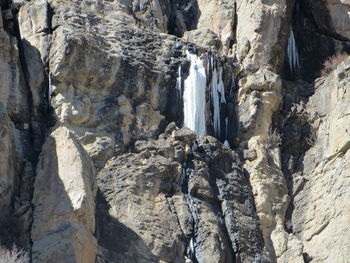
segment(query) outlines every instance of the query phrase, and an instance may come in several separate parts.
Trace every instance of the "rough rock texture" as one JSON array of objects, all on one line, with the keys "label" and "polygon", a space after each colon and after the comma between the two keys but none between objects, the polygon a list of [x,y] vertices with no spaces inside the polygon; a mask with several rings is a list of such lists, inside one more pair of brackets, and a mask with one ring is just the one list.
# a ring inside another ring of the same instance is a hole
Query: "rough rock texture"
[{"label": "rough rock texture", "polygon": [[291,8],[285,0],[270,1],[268,0],[259,2],[251,1],[237,1],[237,6],[236,47],[235,49],[237,57],[243,69],[249,71],[255,71],[261,67],[265,67],[274,72],[279,71],[283,63],[283,58],[286,42],[287,22],[286,17],[290,16]]},{"label": "rough rock texture", "polygon": [[230,53],[234,39],[234,33],[233,29],[236,22],[235,20],[235,16],[236,2],[232,0],[220,1],[218,2],[214,1],[198,0],[198,5],[200,12],[200,16],[198,20],[197,29],[208,29],[215,33],[218,39],[220,39],[223,47],[223,52]]},{"label": "rough rock texture", "polygon": [[33,218],[34,217],[31,236],[33,243],[32,254],[33,262],[95,262],[96,252],[96,241],[93,235],[95,228],[95,219],[94,215],[95,207],[94,199],[96,194],[95,169],[92,162],[87,154],[72,133],[66,127],[60,127],[51,133],[44,146],[41,154],[37,169],[37,175],[34,187],[33,205],[35,206]]},{"label": "rough rock texture", "polygon": [[326,2],[326,6],[329,11],[329,14],[330,18],[333,28],[334,32],[347,39],[348,40],[350,40],[350,26],[348,22],[349,22],[350,16],[350,2],[346,0],[327,0],[329,1],[324,1]]},{"label": "rough rock texture", "polygon": [[[350,49],[349,38],[338,33],[350,24],[344,21],[349,21],[349,13],[345,14],[349,8],[349,2],[345,1],[324,1],[318,0],[314,1],[310,0],[303,0],[301,1],[297,1],[293,11],[292,26],[295,35],[296,45],[299,55],[300,66],[295,70],[294,74],[287,74],[287,79],[302,79],[311,82],[316,78],[320,77],[320,73],[323,67],[324,62],[338,53],[350,53]],[[343,14],[334,16],[340,22],[336,27],[332,21],[331,14],[328,8],[331,3],[337,5],[338,13]]]},{"label": "rough rock texture", "polygon": [[[349,231],[348,226],[349,218],[348,209],[346,205],[349,199],[348,189],[349,185],[349,134],[348,130],[349,124],[349,93],[350,60],[348,59],[337,67],[330,75],[317,80],[314,87],[315,91],[305,104],[301,101],[299,105],[299,111],[294,111],[289,118],[299,119],[308,118],[310,127],[305,127],[300,131],[304,134],[306,146],[296,141],[299,146],[285,150],[285,165],[286,173],[290,173],[290,189],[293,200],[289,225],[290,229],[303,244],[302,249],[307,262],[347,262],[349,251]],[[288,125],[293,126],[293,136],[284,137],[287,142],[292,140],[297,133],[299,125],[295,122],[287,121]],[[323,248],[319,249],[319,243],[323,243]]]},{"label": "rough rock texture", "polygon": [[[188,263],[221,262],[349,262],[349,180],[349,66],[349,59],[342,63],[339,58],[330,60],[328,69],[322,73],[323,63],[339,52],[349,52],[349,0],[272,0],[252,1],[230,0],[173,0],[119,0],[113,1],[69,0],[1,0],[0,5],[0,222],[0,244],[10,246],[14,243],[27,249],[34,262],[184,262]],[[198,55],[206,71],[205,110],[207,136],[199,137],[183,125],[183,94],[190,67],[185,51]],[[213,82],[215,77],[222,80],[224,92],[215,93]],[[215,135],[214,118],[220,119],[220,132]],[[290,67],[291,58],[298,59],[294,69]]]},{"label": "rough rock texture", "polygon": [[295,258],[290,255],[286,258],[283,255],[287,248],[289,242],[293,240],[293,235],[289,235],[284,229],[285,221],[285,216],[288,205],[288,191],[286,181],[281,169],[281,165],[278,136],[276,132],[272,133],[272,115],[279,107],[281,95],[282,83],[279,76],[268,70],[260,70],[255,73],[241,79],[239,85],[241,87],[238,94],[238,103],[239,120],[241,129],[240,133],[244,136],[241,143],[243,148],[247,148],[247,151],[255,151],[255,156],[246,159],[245,166],[250,175],[250,181],[255,199],[256,211],[259,218],[265,243],[267,260],[272,261],[287,262],[291,260],[294,262],[302,262],[300,252]]},{"label": "rough rock texture", "polygon": [[[173,136],[162,134],[158,140],[146,141],[136,141],[134,154],[124,154],[110,160],[98,174],[99,197],[97,205],[97,233],[100,247],[99,262],[185,262],[185,256],[198,262],[233,262],[235,257],[242,262],[250,262],[261,256],[260,237],[250,188],[243,171],[233,159],[233,153],[212,137],[205,137],[195,141],[191,152],[190,147],[195,134],[180,130],[173,132]],[[111,242],[121,231],[122,234],[115,241]],[[185,161],[184,167],[180,164]]]},{"label": "rough rock texture", "polygon": [[1,162],[0,171],[0,208],[3,212],[0,217],[0,222],[3,224],[8,218],[12,211],[11,205],[13,201],[13,196],[15,184],[15,175],[14,177],[15,169],[14,129],[13,124],[6,113],[2,103],[0,101],[0,114],[1,118],[0,129],[0,164]]}]

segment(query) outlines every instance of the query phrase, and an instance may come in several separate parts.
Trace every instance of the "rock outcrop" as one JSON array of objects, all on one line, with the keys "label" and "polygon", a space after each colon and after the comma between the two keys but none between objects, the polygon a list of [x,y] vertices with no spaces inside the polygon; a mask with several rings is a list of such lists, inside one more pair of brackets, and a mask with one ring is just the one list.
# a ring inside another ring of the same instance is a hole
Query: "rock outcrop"
[{"label": "rock outcrop", "polygon": [[0,207],[3,212],[0,217],[1,224],[7,221],[11,213],[15,185],[15,149],[14,140],[15,142],[14,133],[14,126],[7,114],[2,103],[0,101],[0,114],[1,118],[0,129],[0,158],[1,163],[0,172]]},{"label": "rock outcrop", "polygon": [[[349,219],[346,204],[349,199],[348,191],[349,183],[348,175],[349,171],[349,117],[348,112],[349,92],[348,88],[350,64],[348,59],[342,63],[329,75],[319,79],[315,83],[315,92],[304,105],[302,101],[294,109],[289,118],[299,119],[308,118],[308,127],[304,126],[302,138],[306,147],[303,149],[300,144],[284,151],[284,158],[286,174],[290,174],[290,189],[293,200],[290,210],[290,218],[289,227],[301,242],[303,246],[304,259],[309,262],[346,262],[348,258],[348,240],[349,230],[346,223]],[[288,119],[287,124],[292,125],[295,136],[299,127],[296,123],[292,124]],[[284,139],[289,141],[294,137],[286,134]],[[323,249],[319,249],[319,243],[323,243]]]},{"label": "rock outcrop", "polygon": [[[256,258],[261,258],[261,240],[249,182],[233,152],[212,137],[202,137],[192,145],[195,135],[184,130],[175,130],[172,134],[161,134],[158,140],[135,142],[135,154],[124,154],[110,160],[97,176],[100,196],[97,202],[98,237],[100,248],[100,262],[185,262],[185,257],[198,262],[232,262],[236,259],[242,262],[252,262]],[[115,242],[110,241],[119,235]]]},{"label": "rock outcrop", "polygon": [[[1,0],[0,5],[0,223],[0,244],[9,246],[14,243],[25,248],[35,263],[58,262],[184,262],[188,263],[271,262],[349,262],[349,164],[350,130],[349,107],[350,60],[346,59],[349,52],[350,29],[349,2],[345,0],[246,1],[234,0],[213,1],[165,0],[140,1],[42,0]],[[196,116],[200,110],[202,119],[192,127],[202,126],[205,136],[199,136],[186,127],[187,114]],[[196,100],[183,102],[189,88],[202,90],[200,103]],[[182,108],[193,102],[192,112]],[[327,60],[328,70],[322,70]]]},{"label": "rock outcrop", "polygon": [[32,253],[33,262],[95,262],[96,254],[96,240],[93,234],[95,230],[95,202],[96,186],[95,169],[91,160],[71,131],[64,127],[60,127],[51,133],[45,143],[38,163],[36,181],[35,179],[33,202],[34,208],[33,223],[31,237],[33,242]]}]

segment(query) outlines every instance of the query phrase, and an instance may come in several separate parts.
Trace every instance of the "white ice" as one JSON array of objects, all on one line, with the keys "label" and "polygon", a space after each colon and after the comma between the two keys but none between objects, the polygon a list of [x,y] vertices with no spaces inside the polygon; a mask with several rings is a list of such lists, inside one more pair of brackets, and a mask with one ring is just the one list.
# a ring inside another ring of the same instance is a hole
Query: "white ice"
[{"label": "white ice", "polygon": [[292,27],[290,33],[290,34],[288,42],[287,53],[287,58],[289,67],[292,73],[293,73],[298,69],[300,65],[299,61],[299,57],[295,39]]},{"label": "white ice", "polygon": [[197,55],[189,53],[189,51],[186,51],[187,57],[190,62],[190,66],[189,73],[188,77],[184,80],[184,92],[183,96],[184,112],[184,126],[192,130],[198,135],[202,136],[206,135],[205,105],[206,103],[205,95],[206,87],[206,75],[205,68],[203,62]]},{"label": "white ice", "polygon": [[176,85],[176,87],[178,90],[181,98],[182,94],[182,79],[181,64],[178,69],[178,75]]}]

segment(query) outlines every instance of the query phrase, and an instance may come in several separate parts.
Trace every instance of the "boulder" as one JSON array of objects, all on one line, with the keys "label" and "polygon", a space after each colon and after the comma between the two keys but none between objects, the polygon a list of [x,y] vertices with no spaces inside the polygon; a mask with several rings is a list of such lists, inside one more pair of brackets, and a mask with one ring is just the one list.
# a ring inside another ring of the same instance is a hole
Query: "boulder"
[{"label": "boulder", "polygon": [[95,231],[95,196],[96,192],[95,171],[92,161],[71,131],[63,126],[54,130],[50,135],[46,141],[41,154],[37,168],[37,174],[34,186],[34,194],[32,202],[34,206],[34,217],[32,229],[33,252],[33,261],[38,263],[43,262],[95,262],[96,252],[96,240],[93,235]]}]

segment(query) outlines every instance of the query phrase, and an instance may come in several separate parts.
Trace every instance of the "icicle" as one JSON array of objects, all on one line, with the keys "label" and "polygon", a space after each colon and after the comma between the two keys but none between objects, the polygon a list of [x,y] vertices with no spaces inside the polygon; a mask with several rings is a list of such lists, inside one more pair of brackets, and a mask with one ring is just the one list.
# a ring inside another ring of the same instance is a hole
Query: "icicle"
[{"label": "icicle", "polygon": [[193,235],[190,240],[189,250],[190,249],[189,257],[191,260],[194,259],[195,253],[195,243]]},{"label": "icicle", "polygon": [[292,73],[294,73],[299,67],[300,66],[299,61],[299,57],[295,39],[292,27],[290,33],[290,34],[288,42],[287,53],[287,58],[289,67]]},{"label": "icicle", "polygon": [[54,87],[52,85],[52,77],[50,72],[48,75],[48,83],[49,81],[48,85],[49,83],[48,94],[48,100],[51,104],[51,100],[53,93],[54,95]]},{"label": "icicle", "polygon": [[180,96],[181,99],[182,95],[182,79],[181,64],[178,69],[178,75],[176,84],[176,88],[178,89]]},{"label": "icicle", "polygon": [[226,117],[225,120],[225,135],[226,141],[225,139],[224,145],[230,147],[230,145],[228,141],[227,142],[228,134],[228,117]]},{"label": "icicle", "polygon": [[225,93],[224,84],[222,78],[223,70],[221,66],[219,69],[219,73],[217,73],[217,71],[213,64],[212,65],[212,77],[210,87],[211,85],[211,95],[214,111],[214,117],[213,115],[214,123],[214,127],[215,135],[220,138],[221,130],[221,118],[220,120],[221,105],[226,103],[225,97]]},{"label": "icicle", "polygon": [[224,145],[229,148],[230,148],[230,145],[228,141],[226,140],[225,139]]},{"label": "icicle", "polygon": [[202,136],[206,135],[205,107],[205,101],[206,79],[206,74],[203,62],[197,55],[191,54],[186,50],[187,57],[190,61],[190,67],[189,74],[184,83],[184,92],[183,96],[184,108],[184,126],[191,129],[193,131],[198,135]]}]

